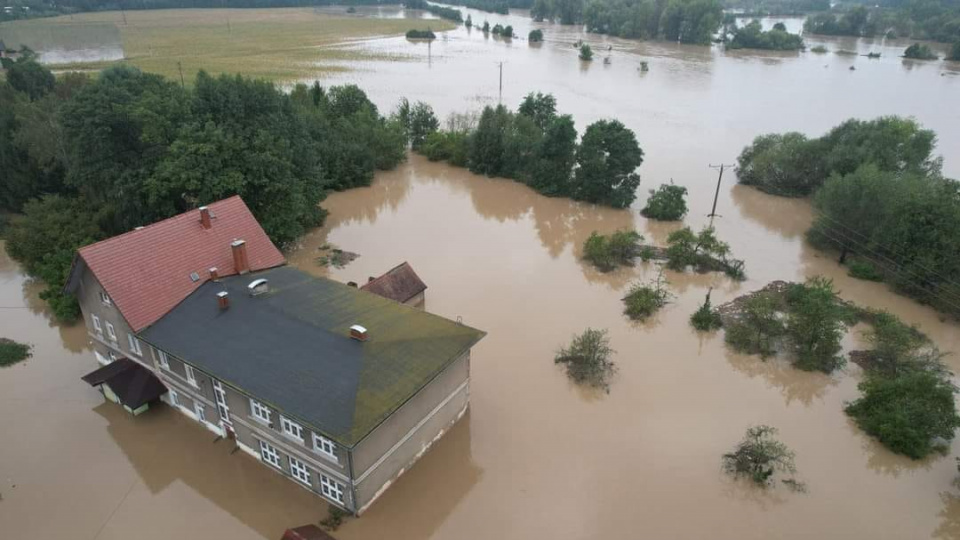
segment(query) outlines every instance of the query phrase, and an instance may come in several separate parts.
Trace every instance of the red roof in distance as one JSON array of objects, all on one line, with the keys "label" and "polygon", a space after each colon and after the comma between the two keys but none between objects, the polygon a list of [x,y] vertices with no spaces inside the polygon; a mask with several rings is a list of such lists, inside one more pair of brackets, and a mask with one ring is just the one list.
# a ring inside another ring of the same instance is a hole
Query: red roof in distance
[{"label": "red roof in distance", "polygon": [[363,285],[360,289],[402,303],[406,302],[424,291],[427,287],[407,262],[403,262],[379,277]]},{"label": "red roof in distance", "polygon": [[[209,268],[216,267],[220,276],[236,274],[231,244],[236,240],[245,240],[249,270],[256,271],[285,264],[284,258],[238,195],[207,205],[211,215],[211,226],[207,230],[201,225],[200,210],[196,209],[82,248],[77,254],[94,274],[133,330],[138,332],[159,319],[210,278]],[[199,278],[195,282],[190,275],[195,273]]]}]

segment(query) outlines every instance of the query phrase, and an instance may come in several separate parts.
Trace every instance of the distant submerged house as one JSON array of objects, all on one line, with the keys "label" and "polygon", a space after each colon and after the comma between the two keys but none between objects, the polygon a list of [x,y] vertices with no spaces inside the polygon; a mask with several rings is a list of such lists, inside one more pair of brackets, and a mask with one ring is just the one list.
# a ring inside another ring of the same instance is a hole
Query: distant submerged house
[{"label": "distant submerged house", "polygon": [[159,399],[218,434],[230,439],[241,449],[298,484],[350,512],[361,513],[463,415],[468,405],[470,350],[485,335],[481,331],[334,281],[314,277],[289,266],[240,198],[232,197],[79,249],[66,287],[79,300],[96,358],[104,366],[83,378],[135,414]]},{"label": "distant submerged house", "polygon": [[368,281],[361,289],[395,301],[404,304],[416,306],[422,306],[425,299],[425,291],[427,287],[408,263],[404,262],[377,278],[370,277]]}]

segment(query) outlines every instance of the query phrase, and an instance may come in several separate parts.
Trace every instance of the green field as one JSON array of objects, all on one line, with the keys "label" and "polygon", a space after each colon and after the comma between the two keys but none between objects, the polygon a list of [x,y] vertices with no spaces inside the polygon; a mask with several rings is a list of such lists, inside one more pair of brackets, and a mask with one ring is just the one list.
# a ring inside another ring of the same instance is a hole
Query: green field
[{"label": "green field", "polygon": [[[212,73],[239,73],[272,80],[285,81],[307,78],[329,71],[344,70],[343,61],[384,59],[403,60],[401,55],[386,56],[350,46],[352,41],[379,36],[401,35],[418,24],[415,20],[373,18],[316,12],[310,8],[286,8],[282,9],[193,9],[88,13],[52,18],[27,20],[0,24],[0,36],[10,47],[22,42],[42,51],[45,43],[69,41],[83,35],[84,47],[96,46],[97,36],[102,36],[102,47],[115,46],[118,32],[126,63],[173,78],[179,78],[179,61],[188,84],[200,68]],[[65,64],[50,64],[51,69],[102,69],[116,61],[93,61]],[[455,25],[445,20],[430,20],[430,25],[436,31],[452,29]]]}]

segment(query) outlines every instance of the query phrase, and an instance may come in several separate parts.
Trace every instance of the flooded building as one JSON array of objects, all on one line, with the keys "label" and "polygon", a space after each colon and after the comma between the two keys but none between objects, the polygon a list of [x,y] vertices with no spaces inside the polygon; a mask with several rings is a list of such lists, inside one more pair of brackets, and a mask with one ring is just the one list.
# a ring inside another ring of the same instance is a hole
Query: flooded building
[{"label": "flooded building", "polygon": [[239,448],[291,480],[349,511],[361,513],[465,413],[469,399],[470,350],[485,334],[464,325],[331,280],[313,277],[289,266],[239,197],[233,197],[80,249],[66,287],[77,296],[100,369],[84,378],[132,412],[140,412],[153,391],[166,403],[220,435],[232,439]]},{"label": "flooded building", "polygon": [[426,285],[419,277],[407,261],[376,278],[370,277],[367,283],[360,289],[401,303],[420,307],[424,306]]}]

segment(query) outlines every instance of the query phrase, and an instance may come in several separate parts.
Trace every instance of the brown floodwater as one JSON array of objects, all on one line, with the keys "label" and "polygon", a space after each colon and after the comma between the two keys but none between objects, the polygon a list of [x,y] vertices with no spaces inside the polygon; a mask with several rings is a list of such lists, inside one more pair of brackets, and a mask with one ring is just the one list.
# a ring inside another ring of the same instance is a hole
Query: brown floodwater
[{"label": "brown floodwater", "polygon": [[[802,538],[960,539],[960,489],[953,484],[960,442],[948,454],[917,462],[891,454],[856,428],[842,412],[844,402],[855,398],[861,373],[855,364],[832,376],[799,372],[784,362],[734,354],[724,348],[722,334],[699,336],[686,321],[711,286],[716,304],[777,279],[798,280],[815,275],[830,276],[848,300],[893,311],[931,336],[944,351],[960,352],[958,325],[878,284],[853,280],[831,259],[802,241],[812,215],[807,201],[772,197],[736,185],[732,172],[724,178],[715,225],[736,256],[746,259],[749,280],[738,284],[720,275],[665,272],[675,299],[652,319],[639,325],[624,318],[620,298],[631,282],[653,278],[657,268],[649,263],[603,275],[579,260],[580,245],[591,232],[635,228],[657,243],[680,225],[648,222],[637,213],[645,195],[629,210],[612,210],[538,195],[523,186],[412,157],[406,165],[378,175],[372,186],[332,195],[322,204],[331,211],[326,226],[307,235],[289,256],[292,264],[318,275],[359,282],[408,260],[428,285],[426,308],[490,332],[472,355],[471,411],[361,518],[349,521],[336,536],[350,539],[703,538],[737,539]],[[707,163],[729,162],[756,133],[793,129],[816,135],[850,116],[911,115],[938,132],[946,173],[960,177],[960,108],[948,107],[960,88],[956,68],[946,63],[910,63],[894,57],[902,43],[821,39],[832,49],[883,50],[881,60],[833,55],[729,53],[714,49],[586,36],[590,42],[613,46],[611,66],[580,64],[570,43],[581,35],[570,29],[545,24],[548,42],[533,48],[520,38],[509,43],[458,28],[427,47],[391,37],[355,45],[411,53],[411,62],[357,64],[353,73],[333,76],[327,83],[358,82],[386,109],[402,95],[431,102],[443,114],[497,102],[497,61],[504,60],[504,101],[514,106],[528,90],[552,91],[581,128],[594,119],[614,115],[635,130],[646,154],[641,192],[671,179],[690,188],[688,225],[706,225],[716,176]],[[0,372],[0,538],[163,539],[177,538],[276,539],[285,527],[318,521],[326,512],[324,503],[165,407],[133,419],[78,379],[96,366],[84,329],[53,324],[34,285],[0,248],[0,334],[34,344],[34,358]],[[772,424],[795,452],[806,495],[779,488],[763,491],[730,479],[720,471],[720,456],[737,442],[750,424]],[[618,369],[608,394],[582,390],[551,361],[557,348],[586,327],[608,329]],[[315,260],[326,242],[361,255],[343,269],[322,268]],[[474,22],[511,23],[524,36],[533,25],[528,18],[471,12]],[[862,342],[858,327],[844,341],[849,350]],[[650,72],[637,73],[639,60],[650,61]],[[956,353],[946,360],[960,371]]]}]

